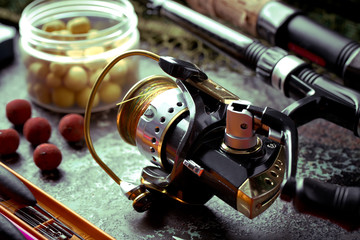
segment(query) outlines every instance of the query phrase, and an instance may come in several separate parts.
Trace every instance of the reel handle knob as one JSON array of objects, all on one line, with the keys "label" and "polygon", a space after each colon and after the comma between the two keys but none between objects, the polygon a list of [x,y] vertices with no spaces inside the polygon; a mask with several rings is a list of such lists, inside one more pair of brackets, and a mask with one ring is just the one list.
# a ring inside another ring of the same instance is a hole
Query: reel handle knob
[{"label": "reel handle knob", "polygon": [[136,185],[128,182],[122,181],[120,185],[121,190],[126,197],[130,200],[133,201],[133,208],[138,212],[143,212],[149,209],[153,201],[153,197],[151,193],[148,191],[144,185]]},{"label": "reel handle knob", "polygon": [[148,191],[146,191],[137,196],[133,201],[133,208],[138,212],[144,212],[148,210],[151,206],[153,202],[153,198],[151,193]]}]

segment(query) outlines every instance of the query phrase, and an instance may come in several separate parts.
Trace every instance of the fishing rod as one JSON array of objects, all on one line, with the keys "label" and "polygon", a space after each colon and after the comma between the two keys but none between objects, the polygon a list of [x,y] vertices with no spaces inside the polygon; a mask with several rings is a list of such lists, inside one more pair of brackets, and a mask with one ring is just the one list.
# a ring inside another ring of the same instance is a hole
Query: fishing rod
[{"label": "fishing rod", "polygon": [[358,137],[360,136],[360,108],[359,110],[360,97],[359,93],[330,80],[327,77],[317,73],[303,60],[277,47],[267,47],[255,39],[253,39],[190,9],[173,1],[167,0],[155,0],[148,3],[149,10],[154,14],[159,14],[171,20],[175,23],[194,34],[206,43],[211,46],[227,55],[236,61],[241,63],[256,71],[257,74],[264,82],[281,91],[285,96],[298,100],[283,110],[299,126],[318,118],[322,118],[350,130]]},{"label": "fishing rod", "polygon": [[266,0],[246,0],[242,1],[228,0],[206,1],[208,0],[185,0],[194,9],[202,13],[228,21],[235,26],[253,36],[263,38],[271,44],[291,51],[335,73],[343,79],[345,85],[356,90],[360,90],[360,44],[348,38],[317,23],[305,16],[303,12],[280,1]]},{"label": "fishing rod", "polygon": [[[356,92],[329,80],[325,77],[314,72],[309,65],[299,58],[289,54],[284,50],[277,47],[268,48],[257,41],[250,38],[173,1],[150,1],[147,5],[152,14],[159,14],[171,20],[196,35],[207,43],[256,71],[257,75],[270,85],[282,91],[284,95],[298,100],[283,110],[284,114],[290,117],[298,127],[317,118],[322,118],[352,131],[355,136],[359,136],[359,107],[360,95]],[[345,222],[350,225],[359,225],[360,188],[340,186],[322,182],[309,178],[297,180],[292,177],[284,182],[281,193],[281,198],[288,201],[292,201],[295,207],[299,212],[308,213],[325,218],[338,223]],[[296,170],[296,163],[292,162],[292,168]]]}]

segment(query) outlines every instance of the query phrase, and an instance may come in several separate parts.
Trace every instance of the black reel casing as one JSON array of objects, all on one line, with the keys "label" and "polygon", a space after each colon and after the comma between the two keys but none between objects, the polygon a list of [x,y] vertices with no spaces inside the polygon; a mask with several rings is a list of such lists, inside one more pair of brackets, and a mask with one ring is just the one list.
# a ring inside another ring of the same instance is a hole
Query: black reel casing
[{"label": "black reel casing", "polygon": [[[261,123],[262,112],[260,108],[252,108],[250,103],[239,100],[239,98],[209,79],[195,65],[167,57],[160,59],[159,64],[168,74],[177,77],[176,83],[181,94],[171,105],[170,91],[159,94],[148,107],[144,114],[139,120],[136,139],[136,144],[144,155],[149,157],[156,166],[145,167],[142,172],[142,187],[148,193],[138,197],[133,197],[135,209],[139,211],[147,210],[148,203],[155,200],[157,195],[165,195],[184,203],[195,204],[203,204],[215,195],[251,219],[257,216],[270,206],[280,193],[281,184],[284,178],[286,164],[282,146],[279,132],[271,140],[268,126]],[[137,207],[138,202],[142,207],[145,202],[146,209]],[[172,109],[173,117],[169,116],[169,109]],[[164,96],[168,96],[165,101],[160,101]],[[267,133],[262,137],[256,133]],[[173,109],[181,106],[182,111]]]}]

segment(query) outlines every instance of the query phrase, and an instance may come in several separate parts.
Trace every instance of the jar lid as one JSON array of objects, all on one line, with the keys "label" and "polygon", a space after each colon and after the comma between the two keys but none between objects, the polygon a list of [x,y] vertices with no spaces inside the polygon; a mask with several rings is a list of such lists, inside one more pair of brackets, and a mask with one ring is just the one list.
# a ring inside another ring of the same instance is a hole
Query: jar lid
[{"label": "jar lid", "polygon": [[[136,29],[138,21],[136,14],[132,5],[128,0],[109,0],[105,1],[91,0],[36,0],[28,5],[23,12],[19,22],[19,29],[21,37],[22,45],[28,51],[38,56],[46,59],[55,51],[63,51],[89,48],[93,46],[100,46],[129,37]],[[48,32],[42,29],[43,25],[49,22],[57,20],[61,20],[65,22],[78,17],[85,17],[89,19],[96,29],[96,33],[92,32],[72,34],[58,34],[54,32]],[[124,50],[129,48],[124,41]],[[68,58],[65,55],[59,57]],[[127,41],[129,45],[131,42]]]}]

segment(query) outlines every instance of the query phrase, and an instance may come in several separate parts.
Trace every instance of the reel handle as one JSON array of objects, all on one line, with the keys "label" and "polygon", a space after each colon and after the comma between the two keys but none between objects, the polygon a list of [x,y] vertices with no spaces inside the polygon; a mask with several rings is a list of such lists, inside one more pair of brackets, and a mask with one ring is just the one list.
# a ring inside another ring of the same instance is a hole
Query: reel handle
[{"label": "reel handle", "polygon": [[292,200],[295,208],[298,212],[308,214],[325,219],[327,219],[349,230],[353,230],[360,227],[360,187],[342,186],[324,182],[315,179],[307,178],[298,180],[292,179],[288,181],[283,189],[281,198],[288,201]]}]

